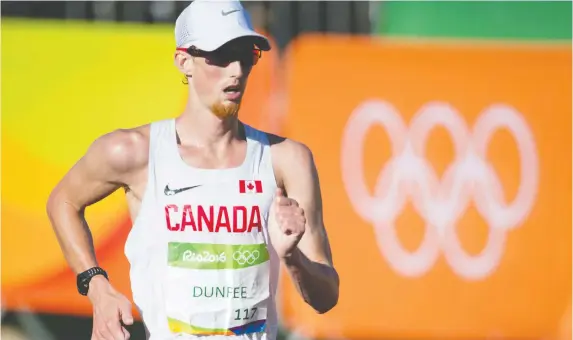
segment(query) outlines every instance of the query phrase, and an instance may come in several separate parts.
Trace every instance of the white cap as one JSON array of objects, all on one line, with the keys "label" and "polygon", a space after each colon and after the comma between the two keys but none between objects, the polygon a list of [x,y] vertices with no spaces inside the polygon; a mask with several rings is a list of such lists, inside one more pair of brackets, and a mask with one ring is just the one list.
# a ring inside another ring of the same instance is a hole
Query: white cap
[{"label": "white cap", "polygon": [[191,4],[184,9],[175,22],[175,38],[177,47],[184,47],[195,46],[198,50],[211,51],[215,50],[226,43],[237,38],[250,36],[256,38],[256,44],[259,49],[266,51],[270,50],[270,44],[267,38],[260,34],[256,33],[252,26],[249,14],[243,7],[239,0],[194,0]]}]

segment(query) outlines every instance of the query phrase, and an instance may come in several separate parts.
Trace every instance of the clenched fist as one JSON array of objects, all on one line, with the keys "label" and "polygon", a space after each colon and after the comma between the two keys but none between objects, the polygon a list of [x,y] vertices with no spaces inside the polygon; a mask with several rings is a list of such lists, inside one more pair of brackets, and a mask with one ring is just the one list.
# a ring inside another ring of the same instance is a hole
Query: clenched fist
[{"label": "clenched fist", "polygon": [[304,210],[300,208],[298,202],[293,199],[286,197],[281,189],[277,188],[274,200],[270,209],[269,233],[272,244],[280,258],[283,259],[288,258],[296,248],[305,231],[306,220]]}]

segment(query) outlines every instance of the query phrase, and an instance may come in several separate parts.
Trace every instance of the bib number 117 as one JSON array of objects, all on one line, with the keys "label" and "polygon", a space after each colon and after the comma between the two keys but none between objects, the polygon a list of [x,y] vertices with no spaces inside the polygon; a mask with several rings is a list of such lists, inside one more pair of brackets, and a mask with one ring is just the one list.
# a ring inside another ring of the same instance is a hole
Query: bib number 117
[{"label": "bib number 117", "polygon": [[255,315],[257,311],[256,307],[248,309],[247,308],[243,309],[239,309],[235,310],[235,319],[233,319],[237,321],[240,320],[248,320],[252,319]]}]

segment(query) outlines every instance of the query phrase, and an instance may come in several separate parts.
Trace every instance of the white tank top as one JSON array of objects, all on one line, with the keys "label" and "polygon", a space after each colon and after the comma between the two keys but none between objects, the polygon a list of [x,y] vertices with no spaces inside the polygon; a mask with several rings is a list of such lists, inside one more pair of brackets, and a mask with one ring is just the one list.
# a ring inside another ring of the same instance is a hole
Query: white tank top
[{"label": "white tank top", "polygon": [[278,257],[270,244],[267,227],[270,207],[276,187],[268,139],[265,133],[246,125],[247,154],[241,166],[225,169],[203,169],[191,167],[180,157],[176,140],[175,119],[170,119],[152,123],[150,129],[150,143],[147,185],[138,215],[125,245],[125,253],[131,265],[130,274],[134,303],[141,314],[151,340],[208,338],[213,339],[276,339],[278,325],[275,300],[279,271]]}]

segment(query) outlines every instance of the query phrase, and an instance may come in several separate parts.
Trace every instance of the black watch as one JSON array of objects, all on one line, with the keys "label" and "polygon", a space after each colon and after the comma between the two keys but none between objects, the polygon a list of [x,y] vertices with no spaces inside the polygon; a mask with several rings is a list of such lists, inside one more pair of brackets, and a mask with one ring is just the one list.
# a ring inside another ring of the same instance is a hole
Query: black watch
[{"label": "black watch", "polygon": [[108,280],[108,275],[102,268],[98,267],[93,267],[77,275],[77,286],[78,292],[82,295],[86,296],[88,292],[89,288],[89,284],[92,278],[97,275],[103,275]]}]

